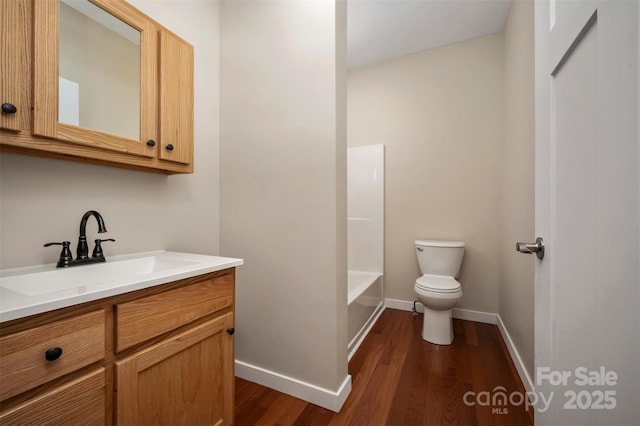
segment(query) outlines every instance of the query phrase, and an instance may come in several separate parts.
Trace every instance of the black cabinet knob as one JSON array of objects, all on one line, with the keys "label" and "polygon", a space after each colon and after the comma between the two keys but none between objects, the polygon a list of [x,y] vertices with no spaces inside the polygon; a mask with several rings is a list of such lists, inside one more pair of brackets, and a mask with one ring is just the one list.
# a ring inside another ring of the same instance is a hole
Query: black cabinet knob
[{"label": "black cabinet knob", "polygon": [[2,111],[5,113],[10,114],[14,114],[17,112],[17,108],[12,104],[10,103],[3,103],[2,106]]},{"label": "black cabinet knob", "polygon": [[235,329],[233,328],[229,328],[228,327],[227,332],[229,335],[233,335],[235,333]]},{"label": "black cabinet knob", "polygon": [[156,144],[157,143],[153,140],[151,139],[146,142],[146,144],[150,147],[154,147]]},{"label": "black cabinet knob", "polygon": [[174,147],[172,144],[168,144],[166,147],[167,150],[169,151],[173,151]]},{"label": "black cabinet knob", "polygon": [[45,357],[47,361],[54,361],[58,359],[59,359],[63,352],[62,348],[58,347],[48,349],[45,353]]}]

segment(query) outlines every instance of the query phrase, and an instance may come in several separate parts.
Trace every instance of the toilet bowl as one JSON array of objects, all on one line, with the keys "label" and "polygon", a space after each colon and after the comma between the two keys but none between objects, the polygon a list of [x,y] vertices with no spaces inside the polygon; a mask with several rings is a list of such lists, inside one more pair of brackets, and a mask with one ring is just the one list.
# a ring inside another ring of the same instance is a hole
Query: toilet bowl
[{"label": "toilet bowl", "polygon": [[452,343],[453,339],[453,332],[451,318],[451,309],[462,299],[462,291],[460,283],[451,276],[446,276],[425,274],[416,281],[414,288],[419,301],[424,307],[422,338],[431,343],[442,345],[448,345]]},{"label": "toilet bowl", "polygon": [[460,283],[455,279],[458,277],[464,253],[464,243],[452,241],[415,240],[416,252],[422,276],[417,279],[413,287],[418,299],[424,307],[422,338],[431,343],[442,345],[450,345],[453,340],[453,331],[451,317],[451,309],[462,299],[462,289]]}]

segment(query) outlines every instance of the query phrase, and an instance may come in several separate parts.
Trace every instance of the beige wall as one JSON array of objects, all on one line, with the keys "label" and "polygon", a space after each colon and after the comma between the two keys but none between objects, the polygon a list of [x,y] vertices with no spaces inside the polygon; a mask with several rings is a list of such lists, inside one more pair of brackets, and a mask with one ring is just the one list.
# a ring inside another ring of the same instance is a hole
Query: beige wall
[{"label": "beige wall", "polygon": [[[44,242],[70,240],[75,253],[80,218],[86,210],[95,209],[103,214],[109,233],[104,235],[118,240],[104,245],[105,256],[157,249],[168,249],[218,255],[218,194],[219,190],[218,137],[218,23],[219,7],[217,2],[203,1],[136,1],[132,4],[194,45],[195,55],[195,173],[191,175],[167,176],[78,163],[2,153],[0,157],[0,268],[55,262],[60,248],[42,248]],[[95,222],[91,219],[87,229],[90,241],[98,235]]]},{"label": "beige wall", "polygon": [[236,359],[243,362],[333,391],[347,378],[346,275],[346,154],[345,101],[346,59],[344,51],[346,18],[344,4],[322,1],[300,2],[228,1],[221,4],[221,250],[226,255],[245,258],[245,265],[239,269],[237,278]]},{"label": "beige wall", "polygon": [[512,0],[505,29],[505,99],[504,139],[502,193],[502,241],[501,248],[502,258],[499,313],[531,377],[534,369],[534,273],[535,257],[516,253],[515,241],[534,241],[534,84],[534,1]]},{"label": "beige wall", "polygon": [[420,275],[414,248],[414,239],[444,239],[464,241],[467,245],[460,279],[464,296],[458,307],[489,312],[497,312],[500,275],[500,202],[503,112],[503,34],[496,34],[392,60],[350,70],[348,84],[348,142],[350,146],[384,143],[386,156],[385,175],[385,282],[387,298],[411,301],[416,299],[413,289],[416,278]]}]

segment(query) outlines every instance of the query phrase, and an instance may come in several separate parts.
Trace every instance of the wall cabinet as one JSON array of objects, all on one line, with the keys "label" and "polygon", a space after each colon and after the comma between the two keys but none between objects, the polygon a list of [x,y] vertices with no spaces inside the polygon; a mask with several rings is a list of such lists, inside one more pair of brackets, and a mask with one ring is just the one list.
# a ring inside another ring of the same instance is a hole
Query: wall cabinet
[{"label": "wall cabinet", "polygon": [[[0,424],[130,425],[177,424],[233,425],[234,407],[234,358],[233,345],[235,269],[231,268],[201,276],[4,323],[0,329]],[[60,348],[62,353],[51,359],[49,350]]]},{"label": "wall cabinet", "polygon": [[[61,11],[78,14],[59,0],[0,0],[2,25],[0,30],[2,57],[0,87],[0,102],[4,105],[0,117],[0,148],[5,151],[65,159],[164,173],[189,173],[193,171],[193,47],[124,1],[104,0],[85,0],[85,4],[116,22],[113,39],[124,40],[127,31],[135,33],[133,66],[136,86],[132,88],[133,100],[125,93],[120,93],[120,88],[133,85],[129,80],[111,90],[114,77],[106,75],[108,67],[95,64],[93,80],[85,75],[80,75],[81,83],[74,82],[76,105],[76,122],[62,119],[64,106],[62,85],[63,69],[89,73],[92,67],[69,66],[67,56],[61,57],[61,52],[72,50],[62,43],[70,39],[76,41],[85,52],[97,52],[96,57],[108,64],[118,59],[118,48],[113,48],[115,58],[100,58],[108,50],[101,47],[102,38],[92,35],[84,41],[82,32],[62,37],[68,21],[62,21]],[[121,134],[126,126],[125,119],[134,119],[134,130]],[[80,62],[98,62],[89,56],[83,58],[80,50]],[[100,120],[112,123],[104,127],[92,125]],[[114,66],[117,72],[128,67]],[[87,108],[87,102],[100,108]]]},{"label": "wall cabinet", "polygon": [[[0,18],[0,50],[2,54],[0,61],[0,101],[2,105],[2,111],[0,111],[0,130],[19,131],[30,128],[31,106],[31,79],[32,49],[30,44],[32,29],[32,2],[27,0],[0,0],[1,9]],[[5,137],[2,133],[0,141]]]}]

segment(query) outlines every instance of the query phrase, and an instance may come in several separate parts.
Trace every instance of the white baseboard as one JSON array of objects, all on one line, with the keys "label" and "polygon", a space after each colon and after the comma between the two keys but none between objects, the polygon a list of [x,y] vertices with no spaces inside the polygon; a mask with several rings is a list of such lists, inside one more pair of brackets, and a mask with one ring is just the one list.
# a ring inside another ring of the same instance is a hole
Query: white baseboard
[{"label": "white baseboard", "polygon": [[[408,311],[413,311],[413,301],[407,301],[387,298],[384,300],[386,309],[387,308]],[[416,306],[417,311],[421,313],[424,311],[421,303],[417,301]]]},{"label": "white baseboard", "polygon": [[353,356],[364,340],[373,326],[374,326],[380,316],[385,309],[385,304],[381,301],[379,305],[376,307],[377,311],[371,316],[365,325],[348,345],[350,348],[348,351],[348,361],[350,361]]},{"label": "white baseboard", "polygon": [[340,387],[337,391],[333,391],[319,387],[315,385],[243,362],[235,359],[235,375],[241,378],[270,388],[290,395],[338,413],[351,391],[351,376],[347,375]]},{"label": "white baseboard", "polygon": [[[498,324],[497,314],[465,309],[454,308],[452,311],[452,318],[467,320],[478,322],[492,324]],[[395,299],[385,299],[385,307],[393,309],[397,309],[407,311],[412,311],[414,302]],[[416,310],[420,313],[424,313],[424,307],[420,302],[416,302]]]},{"label": "white baseboard", "polygon": [[[510,355],[516,367],[516,369],[527,392],[534,392],[534,386],[525,366],[502,320],[498,314],[471,310],[454,308],[452,311],[453,318],[491,324],[496,324],[501,335],[506,345]],[[385,299],[385,307],[398,310],[412,311],[414,302],[394,299]],[[424,312],[424,307],[420,302],[416,302],[416,310],[421,313]]]},{"label": "white baseboard", "polygon": [[527,392],[534,392],[535,390],[533,383],[521,358],[500,316],[498,314],[498,321],[497,325],[517,370],[524,386]]},{"label": "white baseboard", "polygon": [[493,324],[497,324],[498,318],[497,314],[465,309],[454,308],[452,311],[452,317],[458,319],[473,321],[482,323]]}]

